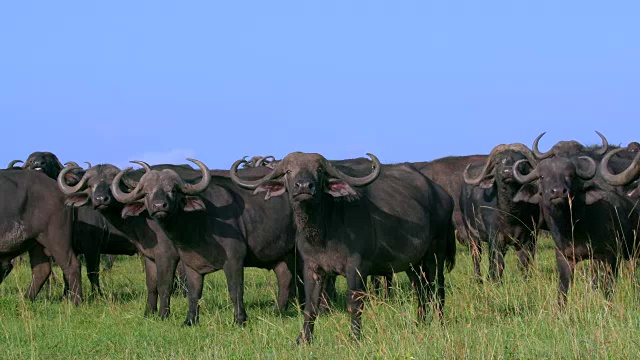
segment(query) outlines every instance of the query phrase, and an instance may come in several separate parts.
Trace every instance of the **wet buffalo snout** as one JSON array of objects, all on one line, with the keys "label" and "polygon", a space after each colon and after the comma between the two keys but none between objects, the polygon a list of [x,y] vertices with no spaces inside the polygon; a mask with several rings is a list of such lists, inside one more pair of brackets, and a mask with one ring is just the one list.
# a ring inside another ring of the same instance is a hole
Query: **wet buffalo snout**
[{"label": "wet buffalo snout", "polygon": [[314,194],[315,192],[315,184],[310,180],[299,180],[294,183],[294,190],[298,193],[307,193]]},{"label": "wet buffalo snout", "polygon": [[169,207],[169,205],[167,201],[161,200],[157,200],[153,202],[151,206],[152,210],[152,212],[156,212],[167,211]]},{"label": "wet buffalo snout", "polygon": [[568,192],[568,189],[565,187],[554,187],[549,190],[549,194],[552,199],[562,198],[567,196]]},{"label": "wet buffalo snout", "polygon": [[108,195],[97,195],[95,198],[96,203],[98,203],[95,205],[107,205],[110,203],[111,199],[112,198]]}]

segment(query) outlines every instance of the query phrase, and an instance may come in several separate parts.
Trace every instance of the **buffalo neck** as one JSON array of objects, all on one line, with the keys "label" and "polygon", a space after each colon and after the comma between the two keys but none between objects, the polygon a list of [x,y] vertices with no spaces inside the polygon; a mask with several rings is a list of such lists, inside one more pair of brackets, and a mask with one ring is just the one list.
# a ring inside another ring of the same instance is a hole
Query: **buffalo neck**
[{"label": "buffalo neck", "polygon": [[322,198],[319,202],[309,201],[298,202],[292,201],[293,214],[297,232],[296,241],[304,241],[312,245],[323,247],[326,243],[326,238],[328,234],[328,230],[332,218],[331,213],[333,198],[329,195],[321,194]]}]

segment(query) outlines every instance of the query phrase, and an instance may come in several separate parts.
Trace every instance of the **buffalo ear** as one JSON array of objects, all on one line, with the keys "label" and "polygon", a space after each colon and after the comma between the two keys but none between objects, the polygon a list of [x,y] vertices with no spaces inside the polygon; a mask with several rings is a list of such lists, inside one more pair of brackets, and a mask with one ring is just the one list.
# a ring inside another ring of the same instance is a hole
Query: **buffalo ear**
[{"label": "buffalo ear", "polygon": [[529,183],[523,185],[516,194],[513,199],[514,202],[526,202],[534,204],[538,204],[540,200],[540,195],[537,186],[533,184]]},{"label": "buffalo ear", "polygon": [[73,186],[77,185],[80,181],[83,174],[79,174],[72,172],[74,171],[69,171],[69,172],[65,174],[65,181],[69,186]]},{"label": "buffalo ear", "polygon": [[357,196],[357,192],[347,183],[342,180],[336,179],[329,179],[327,187],[324,191],[335,197],[352,197]]},{"label": "buffalo ear", "polygon": [[598,201],[603,200],[606,196],[606,195],[603,191],[596,189],[589,189],[586,191],[585,202],[588,206]]},{"label": "buffalo ear", "polygon": [[482,179],[478,186],[481,188],[485,189],[489,189],[490,188],[494,185],[495,181],[495,177],[493,176],[489,176],[483,179]]},{"label": "buffalo ear", "polygon": [[266,192],[265,201],[272,197],[276,196],[280,196],[286,192],[286,186],[282,180],[271,180],[262,184],[256,188],[253,194],[257,194],[261,192]]},{"label": "buffalo ear", "polygon": [[130,203],[125,205],[122,211],[121,215],[123,219],[126,218],[130,216],[137,216],[145,210],[146,210],[146,207],[144,202],[139,201],[137,202]]},{"label": "buffalo ear", "polygon": [[204,211],[205,209],[205,205],[201,198],[197,196],[186,196],[186,203],[183,209],[185,212],[198,211]]},{"label": "buffalo ear", "polygon": [[89,200],[89,196],[87,193],[83,192],[77,192],[67,196],[65,200],[65,205],[75,206],[76,207],[80,207],[86,204]]}]

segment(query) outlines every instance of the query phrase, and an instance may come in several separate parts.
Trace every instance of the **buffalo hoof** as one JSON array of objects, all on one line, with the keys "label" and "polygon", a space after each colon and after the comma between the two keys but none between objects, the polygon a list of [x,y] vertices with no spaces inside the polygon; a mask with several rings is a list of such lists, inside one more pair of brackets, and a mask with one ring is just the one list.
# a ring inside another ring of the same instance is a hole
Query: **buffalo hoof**
[{"label": "buffalo hoof", "polygon": [[164,313],[159,313],[159,317],[161,320],[165,320],[169,318],[170,314],[168,311]]},{"label": "buffalo hoof", "polygon": [[147,309],[145,309],[143,317],[147,318],[156,314],[157,312],[157,310]]},{"label": "buffalo hoof", "polygon": [[308,339],[303,336],[303,334],[301,334],[297,337],[296,341],[296,345],[306,345],[310,343],[311,341],[311,339]]},{"label": "buffalo hoof", "polygon": [[196,319],[187,319],[183,322],[182,326],[185,327],[190,327],[199,325],[199,321]]}]

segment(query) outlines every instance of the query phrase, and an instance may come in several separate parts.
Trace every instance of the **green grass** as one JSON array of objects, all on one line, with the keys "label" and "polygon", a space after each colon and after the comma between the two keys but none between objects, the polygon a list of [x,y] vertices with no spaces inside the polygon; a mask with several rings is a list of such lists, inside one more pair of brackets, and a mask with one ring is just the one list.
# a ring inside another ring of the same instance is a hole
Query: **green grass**
[{"label": "green grass", "polygon": [[[0,287],[0,341],[3,359],[144,358],[296,359],[301,358],[334,359],[357,358],[412,359],[467,358],[636,358],[640,350],[640,318],[637,282],[630,265],[624,264],[611,302],[606,301],[601,292],[590,290],[587,262],[579,265],[566,310],[558,311],[556,304],[557,277],[553,247],[549,239],[542,239],[532,276],[526,281],[520,276],[513,251],[508,254],[504,282],[498,285],[487,282],[479,284],[472,280],[471,258],[465,248],[459,246],[457,266],[447,277],[446,323],[416,324],[416,302],[406,275],[401,274],[395,279],[396,292],[391,300],[384,300],[372,294],[368,295],[363,316],[363,339],[357,343],[350,339],[349,317],[345,309],[345,281],[340,277],[337,284],[340,297],[332,312],[318,318],[313,345],[305,346],[293,345],[303,322],[295,307],[283,315],[275,311],[276,286],[274,273],[256,269],[246,269],[245,303],[249,321],[247,328],[237,328],[232,321],[233,308],[227,295],[224,276],[221,272],[207,275],[199,327],[187,328],[181,326],[187,307],[187,300],[177,295],[172,298],[172,315],[168,321],[142,317],[146,292],[142,265],[139,257],[119,257],[112,270],[101,275],[105,297],[87,300],[78,309],[61,299],[62,285],[59,281],[44,289],[33,304],[21,298],[30,277],[28,266],[21,264]],[[483,260],[483,270],[486,275],[486,256]],[[84,277],[85,293],[89,282]]]}]

